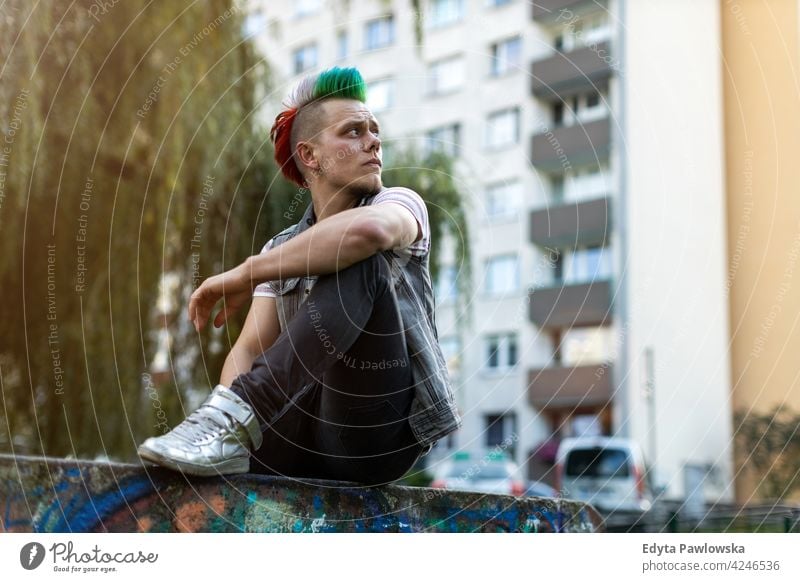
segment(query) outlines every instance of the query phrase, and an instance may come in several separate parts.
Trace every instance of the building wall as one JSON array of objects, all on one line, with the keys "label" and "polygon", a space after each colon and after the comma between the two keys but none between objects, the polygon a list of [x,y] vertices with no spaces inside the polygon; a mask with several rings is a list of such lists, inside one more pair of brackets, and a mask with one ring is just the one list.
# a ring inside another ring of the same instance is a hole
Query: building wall
[{"label": "building wall", "polygon": [[[627,378],[623,378],[630,434],[649,450],[652,429],[656,430],[657,481],[667,483],[670,496],[683,494],[683,468],[685,463],[707,465],[711,468],[705,491],[708,498],[730,498],[731,457],[731,422],[729,400],[728,318],[725,302],[725,217],[722,94],[719,54],[720,39],[719,8],[716,0],[653,2],[624,1],[623,131],[625,143],[619,144],[625,161],[626,181],[623,197],[628,257],[621,269],[626,281],[624,313]],[[646,382],[645,350],[652,349],[655,398],[655,428],[649,422],[648,404],[642,393]]]},{"label": "building wall", "polygon": [[[728,284],[730,288],[730,313],[734,410],[764,413],[783,403],[800,414],[800,385],[797,356],[800,351],[800,267],[797,263],[800,255],[800,164],[798,160],[800,145],[800,43],[798,37],[800,10],[797,0],[776,0],[768,3],[721,1],[728,211]],[[743,502],[758,499],[753,494],[756,481],[742,474],[736,479],[737,499]]]}]

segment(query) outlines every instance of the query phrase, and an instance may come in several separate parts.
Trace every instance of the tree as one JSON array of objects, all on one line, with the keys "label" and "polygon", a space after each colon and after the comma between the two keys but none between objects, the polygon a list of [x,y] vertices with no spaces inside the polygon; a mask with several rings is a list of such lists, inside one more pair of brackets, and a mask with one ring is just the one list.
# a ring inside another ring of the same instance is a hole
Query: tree
[{"label": "tree", "polygon": [[737,412],[735,416],[735,436],[737,464],[757,479],[757,491],[769,500],[782,500],[800,488],[800,415],[781,404],[768,413],[755,413]]},{"label": "tree", "polygon": [[[4,290],[5,308],[0,323],[0,373],[5,430],[0,430],[0,447],[18,452],[84,456],[101,453],[131,458],[137,441],[152,433],[153,402],[142,387],[153,353],[153,306],[161,273],[177,268],[184,279],[214,273],[242,259],[250,242],[276,227],[269,212],[259,213],[275,172],[258,126],[252,122],[254,86],[266,81],[268,72],[241,33],[243,15],[230,0],[205,0],[188,5],[134,0],[120,3],[7,1],[0,22],[0,142],[3,146],[0,237],[4,251],[0,264],[0,284]],[[181,416],[181,390],[159,392],[158,404],[171,418]]]}]

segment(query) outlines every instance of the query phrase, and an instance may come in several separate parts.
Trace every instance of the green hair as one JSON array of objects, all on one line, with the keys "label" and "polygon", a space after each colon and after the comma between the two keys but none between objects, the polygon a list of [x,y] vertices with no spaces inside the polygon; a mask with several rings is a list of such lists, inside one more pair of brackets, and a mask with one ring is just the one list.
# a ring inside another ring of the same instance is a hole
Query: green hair
[{"label": "green hair", "polygon": [[300,82],[284,105],[288,108],[294,108],[298,109],[314,101],[322,99],[335,98],[355,99],[361,102],[366,102],[367,88],[361,73],[354,67],[343,68],[333,67],[317,74],[306,77]]}]

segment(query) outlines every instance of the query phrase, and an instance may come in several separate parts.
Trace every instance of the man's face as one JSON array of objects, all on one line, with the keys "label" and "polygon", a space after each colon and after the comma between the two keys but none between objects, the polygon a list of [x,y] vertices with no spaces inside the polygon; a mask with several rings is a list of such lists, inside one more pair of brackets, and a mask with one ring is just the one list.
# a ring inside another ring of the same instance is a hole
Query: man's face
[{"label": "man's face", "polygon": [[377,120],[363,103],[356,100],[331,99],[324,102],[324,121],[321,131],[314,141],[317,159],[320,164],[320,177],[336,188],[345,190],[357,197],[374,193],[381,189],[382,151]]}]

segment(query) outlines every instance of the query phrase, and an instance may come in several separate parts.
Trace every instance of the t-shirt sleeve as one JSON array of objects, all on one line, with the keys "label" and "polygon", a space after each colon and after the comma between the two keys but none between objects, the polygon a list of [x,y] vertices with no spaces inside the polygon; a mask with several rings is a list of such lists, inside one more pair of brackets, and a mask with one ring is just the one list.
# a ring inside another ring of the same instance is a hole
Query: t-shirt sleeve
[{"label": "t-shirt sleeve", "polygon": [[[264,282],[255,287],[253,293],[253,297],[276,297],[275,293],[270,286],[268,282]],[[263,247],[259,254],[262,254],[268,251],[272,245],[273,239],[271,238]]]},{"label": "t-shirt sleeve", "polygon": [[392,187],[384,190],[375,196],[371,204],[395,203],[401,205],[410,211],[417,222],[419,230],[422,234],[421,238],[410,245],[407,248],[413,255],[420,256],[429,252],[431,235],[427,208],[424,201],[419,194],[409,188],[401,187]]}]

